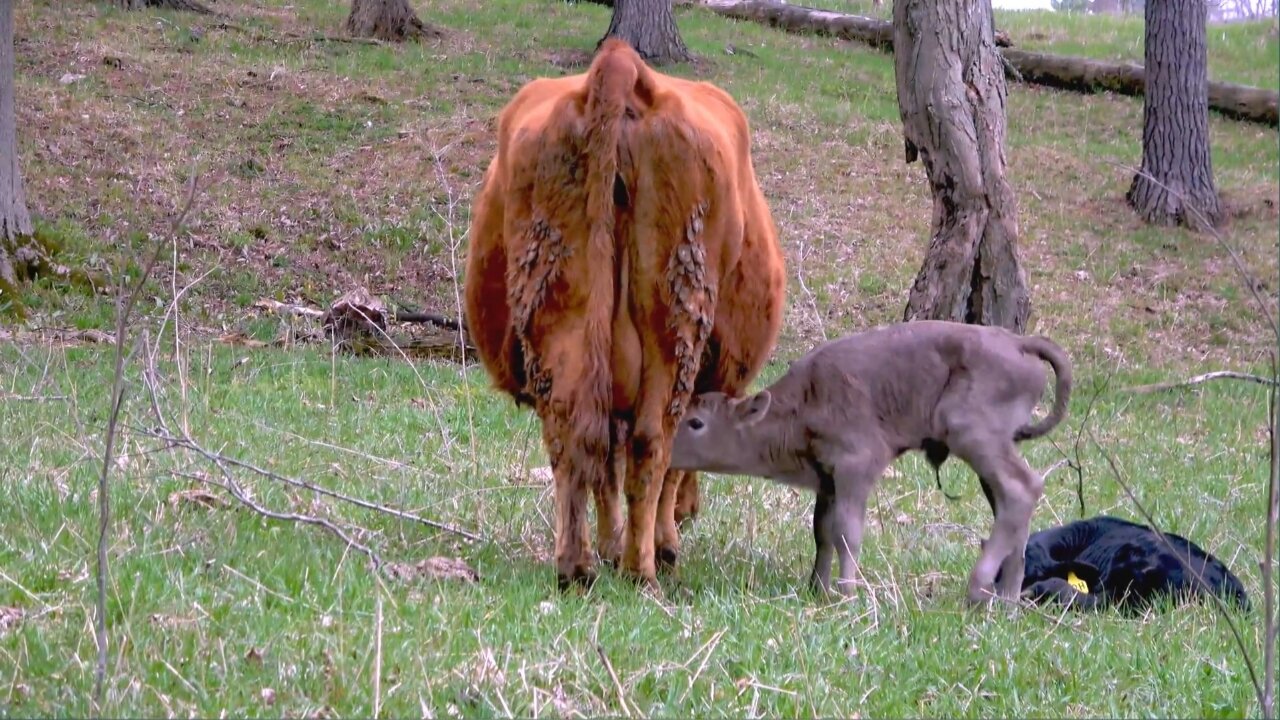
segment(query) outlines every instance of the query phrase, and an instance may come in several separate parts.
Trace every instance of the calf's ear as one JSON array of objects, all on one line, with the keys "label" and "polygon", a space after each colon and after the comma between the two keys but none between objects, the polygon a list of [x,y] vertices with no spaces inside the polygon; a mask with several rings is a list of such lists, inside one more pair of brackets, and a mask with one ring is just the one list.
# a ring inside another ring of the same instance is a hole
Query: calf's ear
[{"label": "calf's ear", "polygon": [[736,408],[737,421],[742,424],[748,425],[756,423],[765,416],[771,403],[771,395],[768,390],[763,390],[753,396],[740,402]]}]

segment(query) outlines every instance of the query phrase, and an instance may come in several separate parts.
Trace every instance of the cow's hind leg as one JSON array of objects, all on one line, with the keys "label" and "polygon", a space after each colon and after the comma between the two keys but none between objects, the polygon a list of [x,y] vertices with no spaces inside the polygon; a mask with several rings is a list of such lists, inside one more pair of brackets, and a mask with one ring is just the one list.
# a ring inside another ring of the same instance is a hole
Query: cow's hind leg
[{"label": "cow's hind leg", "polygon": [[603,562],[616,567],[622,553],[623,511],[621,493],[627,469],[629,426],[625,420],[615,417],[611,422],[611,437],[607,472],[594,487],[597,529],[597,553]]},{"label": "cow's hind leg", "polygon": [[[596,578],[590,543],[586,501],[594,482],[592,468],[601,465],[587,454],[594,451],[572,431],[562,412],[553,411],[543,421],[545,443],[551,462],[555,483],[555,557],[559,587],[564,590],[575,584],[590,586]],[[607,453],[607,445],[597,449],[602,454]]]},{"label": "cow's hind leg", "polygon": [[655,533],[656,537],[656,556],[659,565],[672,566],[676,565],[681,549],[680,530],[688,523],[692,522],[698,511],[698,492],[696,471],[668,470],[664,478],[662,491],[659,502]]},{"label": "cow's hind leg", "polygon": [[574,326],[559,328],[563,334],[547,336],[542,345],[545,349],[531,360],[531,376],[537,399],[536,406],[542,422],[543,438],[555,479],[555,554],[558,580],[562,589],[576,583],[589,586],[595,579],[595,559],[591,547],[587,503],[589,495],[598,491],[609,474],[610,436],[610,416],[606,402],[608,377],[588,362],[579,349],[581,335]]}]

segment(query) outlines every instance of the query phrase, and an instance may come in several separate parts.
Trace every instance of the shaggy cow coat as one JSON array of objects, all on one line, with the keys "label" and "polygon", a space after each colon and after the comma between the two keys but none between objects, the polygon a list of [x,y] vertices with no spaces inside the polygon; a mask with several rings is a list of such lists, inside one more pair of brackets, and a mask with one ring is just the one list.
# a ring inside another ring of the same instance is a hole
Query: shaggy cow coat
[{"label": "shaggy cow coat", "polygon": [[[667,472],[673,429],[695,389],[741,393],[759,370],[776,342],[782,316],[785,273],[775,227],[752,167],[746,117],[726,92],[708,83],[687,81],[652,71],[624,41],[603,42],[587,73],[553,79],[535,79],[520,89],[498,117],[498,147],[473,208],[465,283],[466,320],[480,360],[498,388],[538,414],[555,480],[555,556],[560,586],[595,578],[586,517],[586,496],[595,494],[600,555],[650,585],[656,584],[655,552],[673,561],[679,544],[674,520],[682,473]],[[625,489],[629,515],[623,533],[619,489]],[[692,479],[683,488],[686,498],[697,494]]]}]

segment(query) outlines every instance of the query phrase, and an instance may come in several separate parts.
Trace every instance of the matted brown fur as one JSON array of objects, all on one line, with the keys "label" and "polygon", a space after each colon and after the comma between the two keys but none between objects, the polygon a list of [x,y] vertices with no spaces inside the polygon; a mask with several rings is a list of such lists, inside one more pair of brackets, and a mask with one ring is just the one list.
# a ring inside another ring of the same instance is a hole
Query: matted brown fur
[{"label": "matted brown fur", "polygon": [[[771,352],[780,330],[785,290],[784,264],[772,218],[753,171],[746,117],[728,94],[709,83],[688,81],[652,71],[622,40],[604,42],[587,73],[526,83],[498,116],[498,147],[474,206],[465,283],[466,318],[477,353],[498,388],[538,413],[556,484],[555,556],[560,585],[595,578],[585,506],[588,491],[596,497],[599,555],[650,585],[656,582],[655,550],[671,562],[678,552],[677,505],[688,515],[696,511],[696,478],[667,470],[673,430],[694,391],[720,390],[735,396],[745,390]],[[625,488],[629,515],[624,534],[619,490]]]}]

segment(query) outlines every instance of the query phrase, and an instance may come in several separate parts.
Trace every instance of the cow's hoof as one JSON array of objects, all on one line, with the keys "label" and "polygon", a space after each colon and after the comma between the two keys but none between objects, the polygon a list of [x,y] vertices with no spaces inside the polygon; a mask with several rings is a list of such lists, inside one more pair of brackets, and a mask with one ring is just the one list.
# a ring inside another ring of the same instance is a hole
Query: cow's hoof
[{"label": "cow's hoof", "polygon": [[593,586],[597,578],[597,574],[593,568],[576,568],[570,572],[557,572],[558,586],[561,592],[566,592],[574,588],[578,588],[588,590]]},{"label": "cow's hoof", "polygon": [[669,568],[675,567],[677,563],[679,555],[678,549],[672,546],[665,546],[657,548],[656,557],[659,566]]},{"label": "cow's hoof", "polygon": [[697,518],[698,513],[696,509],[686,512],[682,512],[678,510],[675,514],[674,520],[677,527],[683,530],[691,526]]}]

